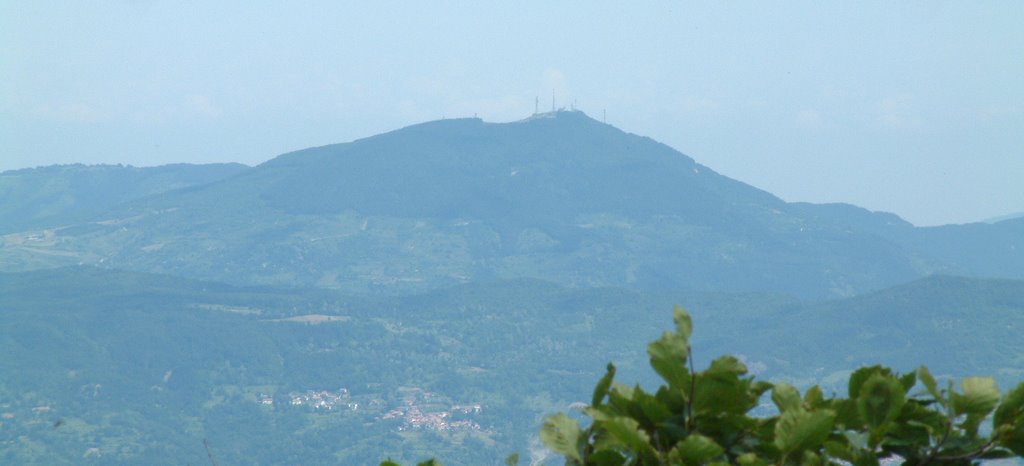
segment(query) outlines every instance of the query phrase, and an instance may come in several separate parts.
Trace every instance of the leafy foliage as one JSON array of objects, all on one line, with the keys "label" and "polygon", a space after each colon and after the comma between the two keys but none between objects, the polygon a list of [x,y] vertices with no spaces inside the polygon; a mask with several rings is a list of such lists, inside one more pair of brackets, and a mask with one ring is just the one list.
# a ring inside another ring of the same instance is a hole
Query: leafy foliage
[{"label": "leafy foliage", "polygon": [[[756,381],[741,362],[728,356],[714,360],[705,371],[693,371],[689,340],[693,322],[682,308],[675,309],[676,332],[668,332],[649,346],[650,364],[665,382],[653,395],[640,388],[613,384],[614,366],[609,365],[608,373],[598,384],[593,403],[582,410],[592,421],[585,429],[564,413],[548,417],[541,430],[541,438],[550,449],[564,456],[567,465],[582,466],[729,464],[793,464],[810,465],[829,464],[878,465],[882,459],[899,457],[907,464],[973,464],[981,460],[1024,455],[1024,382],[1002,397],[993,378],[965,377],[957,391],[952,384],[941,390],[926,367],[902,375],[880,366],[860,368],[849,377],[849,398],[825,398],[816,385],[802,395],[791,385]],[[768,393],[779,413],[768,417],[750,415],[761,398]],[[991,417],[991,429],[982,434],[979,425]]]}]

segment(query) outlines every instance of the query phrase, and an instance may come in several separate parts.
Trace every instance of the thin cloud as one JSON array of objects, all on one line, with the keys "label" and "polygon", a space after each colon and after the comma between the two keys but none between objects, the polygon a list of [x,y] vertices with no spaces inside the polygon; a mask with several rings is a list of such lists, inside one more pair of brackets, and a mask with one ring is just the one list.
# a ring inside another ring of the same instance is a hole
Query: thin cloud
[{"label": "thin cloud", "polygon": [[820,126],[822,123],[821,113],[813,109],[803,109],[797,113],[796,118],[797,125],[808,127]]},{"label": "thin cloud", "polygon": [[884,99],[878,103],[877,108],[878,114],[877,119],[881,124],[891,129],[906,130],[919,129],[924,126],[924,122],[915,110],[913,106],[913,99],[908,96],[895,96]]},{"label": "thin cloud", "polygon": [[[556,107],[567,107],[571,98],[567,78],[563,72],[554,68],[548,68],[543,72],[542,81],[542,91],[545,93],[540,95],[545,97],[547,92],[551,92]],[[542,104],[541,109],[546,108]],[[543,104],[544,100],[542,97],[541,101]]]},{"label": "thin cloud", "polygon": [[712,98],[701,96],[686,96],[681,102],[680,109],[689,113],[718,113],[722,108],[722,104],[718,101]]},{"label": "thin cloud", "polygon": [[534,101],[528,102],[519,96],[507,95],[502,97],[469,99],[459,103],[456,107],[459,113],[467,116],[475,115],[486,120],[495,121],[502,121],[520,119],[530,114],[534,109]]},{"label": "thin cloud", "polygon": [[82,102],[70,102],[53,104],[49,103],[40,105],[33,109],[32,114],[43,119],[62,122],[85,123],[94,123],[103,121],[109,118],[109,113],[100,109],[98,106],[92,105]]},{"label": "thin cloud", "polygon": [[187,113],[209,117],[214,117],[219,116],[222,112],[220,108],[213,104],[210,98],[205,95],[191,95],[185,98],[183,107],[186,113]]}]

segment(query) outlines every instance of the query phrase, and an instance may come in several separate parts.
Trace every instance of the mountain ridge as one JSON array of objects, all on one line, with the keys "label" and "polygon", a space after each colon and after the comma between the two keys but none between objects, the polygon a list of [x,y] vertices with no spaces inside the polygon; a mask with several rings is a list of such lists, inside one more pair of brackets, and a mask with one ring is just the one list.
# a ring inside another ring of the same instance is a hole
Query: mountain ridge
[{"label": "mountain ridge", "polygon": [[234,163],[196,165],[182,163],[148,167],[103,164],[97,165],[69,164],[11,170],[0,172],[0,228],[0,234],[33,229],[55,227],[86,220],[109,210],[122,203],[148,196],[186,187],[205,184],[236,175],[248,169],[245,165]]},{"label": "mountain ridge", "polygon": [[623,286],[639,289],[681,289],[735,291],[781,291],[805,297],[848,296],[938,272],[1015,277],[1024,275],[1024,256],[1013,252],[1016,230],[1008,226],[920,229],[891,214],[870,213],[854,206],[787,203],[767,192],[721,175],[662,143],[615,128],[573,110],[507,123],[488,123],[476,118],[431,121],[348,142],[290,152],[229,177],[131,201],[107,211],[101,220],[54,233],[42,244],[26,235],[9,237],[0,248],[0,260],[6,257],[9,271],[81,262],[236,283],[337,288],[352,292],[402,294],[479,280],[532,277],[570,286]]}]

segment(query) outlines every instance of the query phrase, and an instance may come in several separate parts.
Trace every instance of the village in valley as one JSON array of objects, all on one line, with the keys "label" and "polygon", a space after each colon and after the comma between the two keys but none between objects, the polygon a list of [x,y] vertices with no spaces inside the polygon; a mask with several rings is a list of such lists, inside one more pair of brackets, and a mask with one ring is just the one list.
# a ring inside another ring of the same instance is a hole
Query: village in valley
[{"label": "village in valley", "polygon": [[397,419],[403,422],[398,428],[399,431],[414,429],[428,429],[438,431],[465,429],[480,430],[480,425],[466,417],[482,413],[482,408],[481,404],[450,405],[444,410],[445,404],[437,402],[435,394],[414,387],[400,389],[403,394],[402,405],[389,411],[382,416],[384,420]]},{"label": "village in valley", "polygon": [[480,403],[454,404],[446,397],[415,387],[403,387],[398,389],[401,403],[388,409],[382,399],[363,400],[363,405],[353,397],[345,387],[334,390],[308,390],[304,392],[290,392],[283,400],[267,393],[258,393],[255,401],[261,405],[273,407],[278,404],[284,404],[290,407],[299,408],[305,407],[316,412],[347,411],[358,411],[367,405],[374,411],[384,413],[374,417],[376,420],[397,422],[396,431],[424,430],[439,431],[481,430],[481,425],[472,419],[484,411]]}]

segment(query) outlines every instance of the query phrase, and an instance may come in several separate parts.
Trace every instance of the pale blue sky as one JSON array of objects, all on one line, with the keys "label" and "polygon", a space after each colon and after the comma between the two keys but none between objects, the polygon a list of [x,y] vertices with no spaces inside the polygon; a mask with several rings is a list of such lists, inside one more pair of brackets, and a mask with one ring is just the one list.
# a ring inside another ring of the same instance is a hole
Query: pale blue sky
[{"label": "pale blue sky", "polygon": [[168,163],[236,161],[255,165],[285,151],[351,140],[427,120],[476,114],[488,121],[513,121],[532,114],[536,97],[549,109],[552,91],[561,106],[575,100],[579,108],[625,130],[658,139],[726,175],[765,189],[789,201],[844,202],[896,213],[919,225],[974,221],[1024,209],[1024,1],[831,2],[542,2],[215,2],[127,1],[63,2],[0,0],[0,170],[60,163],[122,163],[144,166]]}]

